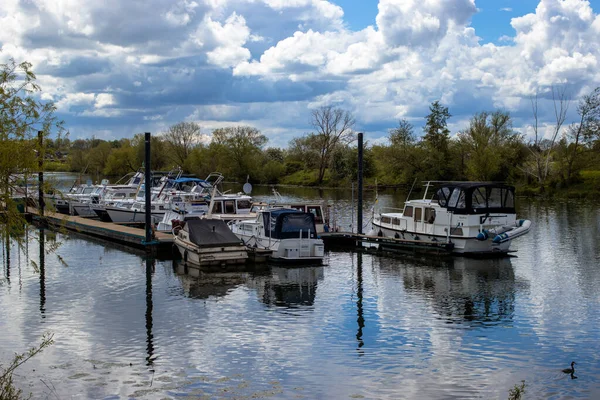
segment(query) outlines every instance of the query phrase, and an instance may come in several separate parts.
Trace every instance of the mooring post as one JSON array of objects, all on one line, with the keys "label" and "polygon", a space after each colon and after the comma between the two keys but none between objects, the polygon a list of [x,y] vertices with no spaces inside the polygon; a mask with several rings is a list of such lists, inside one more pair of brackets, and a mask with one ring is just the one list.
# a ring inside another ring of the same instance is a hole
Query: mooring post
[{"label": "mooring post", "polygon": [[151,147],[150,132],[145,132],[145,171],[144,176],[145,198],[145,239],[146,245],[150,244],[153,238],[152,231],[151,204],[151,161],[150,153],[151,151]]},{"label": "mooring post", "polygon": [[43,159],[44,155],[42,149],[43,151],[43,131],[38,131],[38,145],[39,143],[38,156],[38,206],[39,216],[42,217],[44,216],[44,206],[43,187],[44,183],[43,172]]},{"label": "mooring post", "polygon": [[357,231],[358,235],[363,234],[363,134],[361,131],[358,135],[358,186],[357,223]]}]

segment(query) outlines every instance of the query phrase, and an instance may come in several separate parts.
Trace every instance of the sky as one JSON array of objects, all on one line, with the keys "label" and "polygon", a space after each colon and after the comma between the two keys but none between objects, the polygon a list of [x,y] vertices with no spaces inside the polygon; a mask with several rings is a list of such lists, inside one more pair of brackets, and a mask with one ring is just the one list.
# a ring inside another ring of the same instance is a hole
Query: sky
[{"label": "sky", "polygon": [[571,99],[567,123],[576,121],[576,105],[580,98],[600,85],[600,0],[158,0],[107,0],[102,2],[73,0],[2,0],[0,6],[0,64],[12,59],[31,62],[42,89],[42,100],[55,102],[58,116],[64,120],[72,139],[93,137],[112,140],[148,131],[157,136],[179,121],[198,122],[207,141],[214,128],[249,124],[268,136],[267,147],[286,147],[291,139],[311,132],[311,110],[328,105],[350,111],[356,119],[355,130],[364,132],[368,143],[385,143],[389,131],[403,118],[412,123],[419,136],[431,103],[438,99],[453,115],[448,121],[452,136],[466,128],[475,112],[501,110],[510,112],[514,127],[528,137],[532,134],[531,98],[537,95],[539,119],[549,134],[554,118],[552,87],[564,90]]}]

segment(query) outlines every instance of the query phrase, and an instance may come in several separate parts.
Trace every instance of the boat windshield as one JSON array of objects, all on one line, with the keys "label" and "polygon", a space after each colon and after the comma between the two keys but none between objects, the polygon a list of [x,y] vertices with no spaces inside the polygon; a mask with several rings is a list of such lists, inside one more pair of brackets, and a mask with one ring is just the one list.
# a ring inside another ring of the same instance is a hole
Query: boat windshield
[{"label": "boat windshield", "polygon": [[276,239],[300,238],[300,234],[302,238],[316,238],[315,220],[313,214],[289,209],[281,209],[263,213],[263,218],[266,235]]},{"label": "boat windshield", "polygon": [[499,183],[473,182],[462,182],[449,184],[438,189],[434,195],[433,200],[437,200],[438,204],[457,214],[506,213],[515,213],[514,192],[514,187]]}]

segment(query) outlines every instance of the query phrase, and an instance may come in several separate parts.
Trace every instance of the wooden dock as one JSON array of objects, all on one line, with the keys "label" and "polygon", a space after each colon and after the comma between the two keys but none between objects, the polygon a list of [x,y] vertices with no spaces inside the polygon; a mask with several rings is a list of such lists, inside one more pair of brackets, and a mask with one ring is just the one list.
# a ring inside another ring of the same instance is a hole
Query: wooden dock
[{"label": "wooden dock", "polygon": [[39,216],[39,210],[29,207],[27,211],[32,214],[34,221],[42,222],[55,227],[77,232],[138,248],[150,250],[161,250],[170,249],[175,241],[172,233],[154,232],[152,241],[146,242],[144,227],[140,228],[100,221],[98,220],[45,211],[43,217]]},{"label": "wooden dock", "polygon": [[327,232],[319,235],[324,242],[326,246],[338,247],[370,247],[385,251],[393,251],[431,253],[438,255],[450,255],[454,247],[454,243],[440,242],[433,242],[417,240],[376,236],[346,232]]}]

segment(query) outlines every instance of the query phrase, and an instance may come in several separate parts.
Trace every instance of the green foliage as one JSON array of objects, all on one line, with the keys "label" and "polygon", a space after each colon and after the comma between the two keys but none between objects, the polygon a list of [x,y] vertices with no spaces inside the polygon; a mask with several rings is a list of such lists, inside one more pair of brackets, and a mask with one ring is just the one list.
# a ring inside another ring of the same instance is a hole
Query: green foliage
[{"label": "green foliage", "polygon": [[5,400],[19,400],[23,398],[22,390],[15,387],[13,379],[13,375],[14,371],[26,362],[40,353],[45,349],[54,343],[53,339],[53,335],[46,334],[42,338],[40,345],[33,347],[26,352],[21,354],[16,354],[11,362],[5,367],[0,364],[0,399]]},{"label": "green foliage", "polygon": [[168,150],[169,159],[178,166],[183,166],[194,148],[200,145],[201,132],[201,128],[196,122],[181,122],[171,126],[163,136],[166,146],[165,150]]},{"label": "green foliage", "polygon": [[13,59],[6,64],[0,64],[0,202],[5,210],[5,224],[2,224],[2,236],[21,230],[24,222],[16,207],[16,203],[10,198],[20,190],[15,183],[21,174],[30,175],[42,168],[47,149],[45,140],[53,131],[60,138],[63,133],[63,123],[54,116],[55,106],[50,102],[45,103],[37,100],[37,95],[42,89],[37,85],[35,75],[31,69],[31,64],[25,62],[18,64]]},{"label": "green foliage", "polygon": [[522,399],[525,392],[525,389],[526,385],[524,380],[520,382],[522,383],[520,384],[516,384],[513,388],[509,390],[509,393],[508,400],[518,400]]},{"label": "green foliage", "polygon": [[261,174],[260,168],[263,158],[262,153],[262,149],[266,144],[268,139],[255,128],[247,126],[236,126],[216,129],[213,133],[213,140],[211,144],[215,152],[219,154],[223,162],[228,164],[229,177],[244,181],[248,175],[252,177],[257,176]]}]

